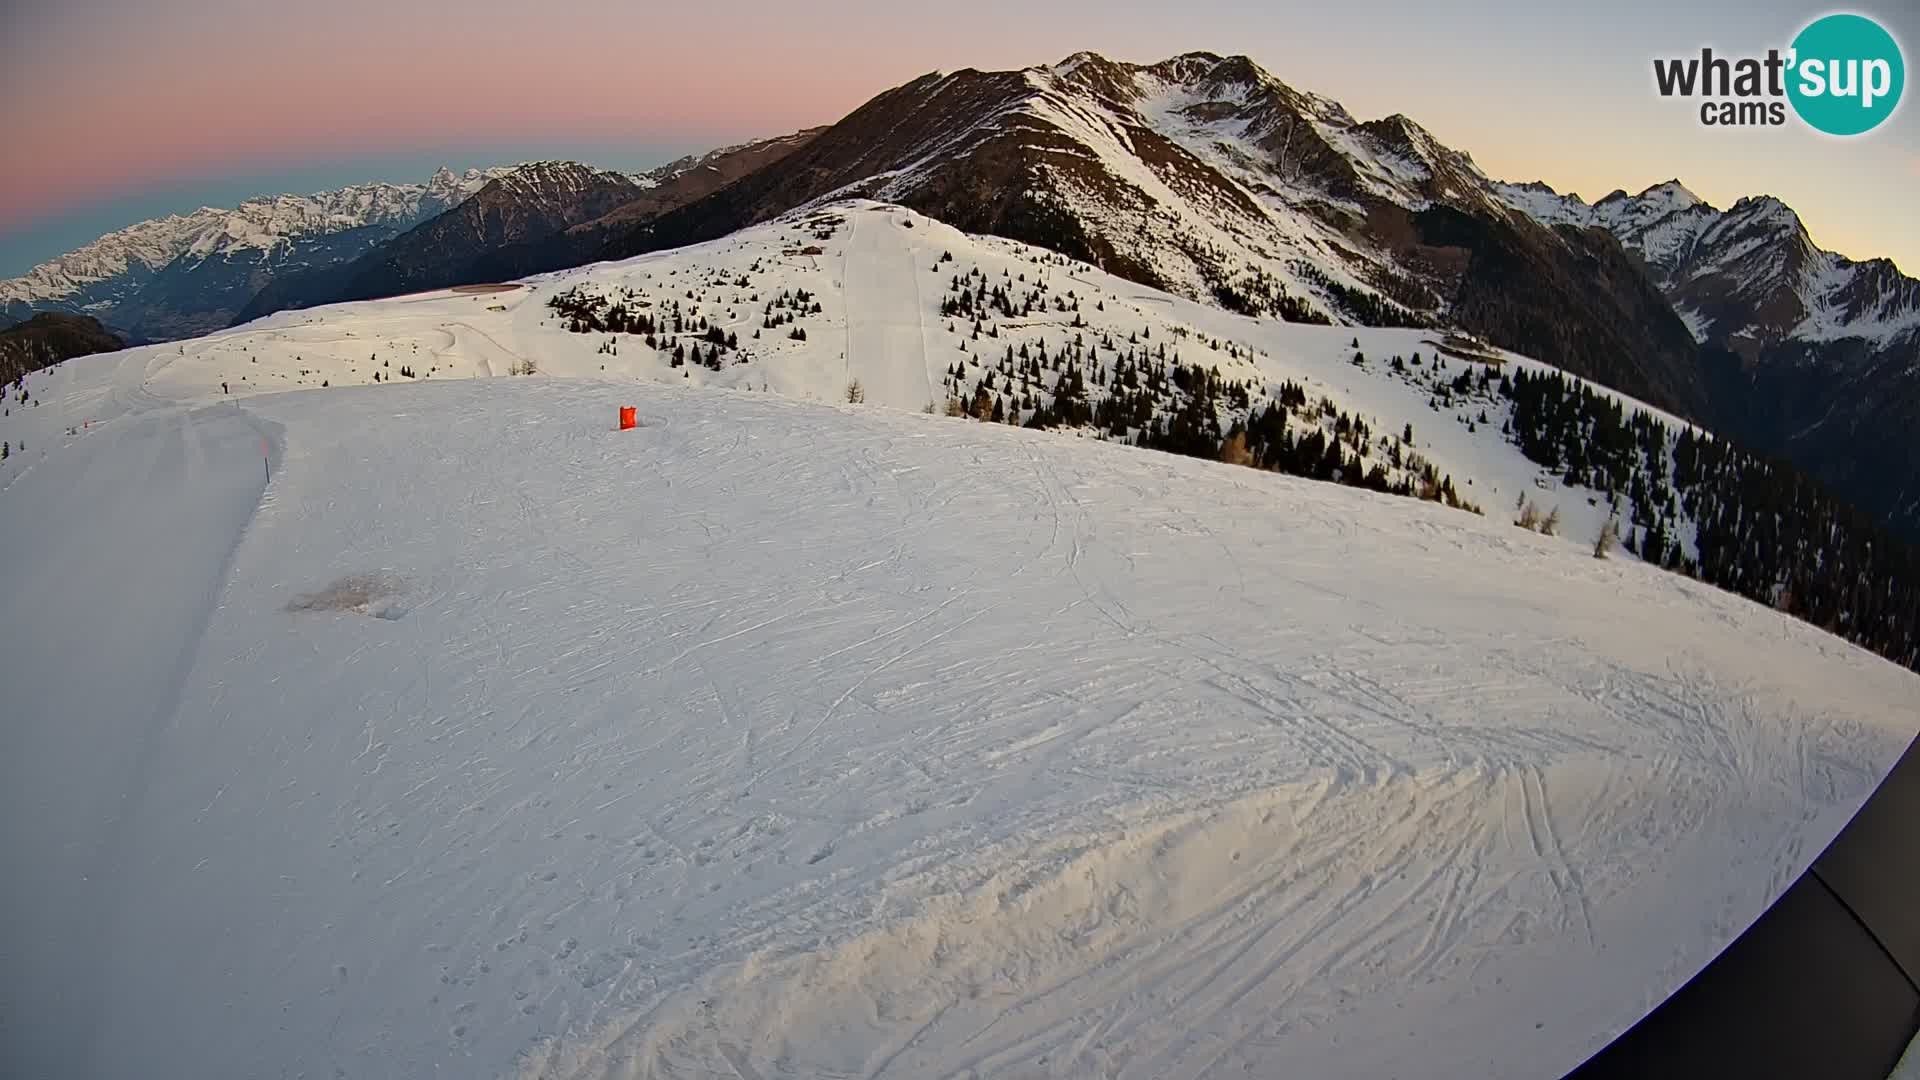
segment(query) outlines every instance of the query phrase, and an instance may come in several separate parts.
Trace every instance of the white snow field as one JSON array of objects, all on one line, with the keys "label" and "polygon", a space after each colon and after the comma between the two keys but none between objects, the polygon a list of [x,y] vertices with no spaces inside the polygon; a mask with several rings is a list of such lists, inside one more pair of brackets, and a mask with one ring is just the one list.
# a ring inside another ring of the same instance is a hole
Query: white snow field
[{"label": "white snow field", "polygon": [[[1915,734],[1916,676],[1771,610],[1640,563],[1438,505],[1060,435],[918,414],[915,362],[938,383],[951,358],[937,321],[918,357],[887,274],[820,256],[818,332],[715,374],[538,323],[554,290],[688,266],[686,252],[539,280],[514,293],[430,296],[296,313],[198,341],[74,360],[27,380],[37,405],[12,405],[0,434],[29,446],[0,466],[0,864],[0,1073],[8,1076],[377,1077],[1541,1077],[1569,1069],[1685,981],[1782,892],[1855,811]],[[1352,331],[1267,327],[1189,306],[1170,315],[1266,335],[1258,362],[1342,376]],[[1484,488],[1532,483],[1525,460],[1436,417],[1432,452]],[[1389,408],[1415,389],[1353,370],[1350,394]],[[902,409],[830,403],[851,369]],[[526,360],[579,378],[445,379]],[[366,355],[440,374],[365,387]],[[920,218],[907,245],[957,243]],[[627,403],[643,426],[612,430]]]}]

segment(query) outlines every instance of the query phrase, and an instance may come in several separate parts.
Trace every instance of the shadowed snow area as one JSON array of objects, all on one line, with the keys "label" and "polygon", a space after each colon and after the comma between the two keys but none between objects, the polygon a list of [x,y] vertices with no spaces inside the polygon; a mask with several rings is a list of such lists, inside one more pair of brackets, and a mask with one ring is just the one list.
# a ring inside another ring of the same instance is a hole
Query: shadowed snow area
[{"label": "shadowed snow area", "polygon": [[[188,544],[97,541],[8,566],[0,583],[4,727],[6,1074],[86,1076],[1216,1076],[1555,1075],[1604,1044],[1711,958],[1800,874],[1915,734],[1913,675],[1784,616],[1671,574],[1431,504],[1004,426],[732,391],[522,377],[255,396],[225,415],[147,409],[95,427],[0,491],[0,536],[43,554],[106,526],[123,496],[195,490],[226,472],[76,472],[86,489],[52,483],[54,465],[90,445],[144,460],[157,416],[184,427],[186,452],[260,467],[258,443],[221,444],[227,422],[281,432],[264,500],[237,475]],[[201,632],[157,599],[141,632],[85,637],[207,566],[223,568]],[[87,357],[60,375],[76,400],[131,360]],[[638,405],[644,427],[612,431],[622,404]]]},{"label": "shadowed snow area", "polygon": [[1916,1037],[1888,1080],[1920,1080],[1920,1035]]}]

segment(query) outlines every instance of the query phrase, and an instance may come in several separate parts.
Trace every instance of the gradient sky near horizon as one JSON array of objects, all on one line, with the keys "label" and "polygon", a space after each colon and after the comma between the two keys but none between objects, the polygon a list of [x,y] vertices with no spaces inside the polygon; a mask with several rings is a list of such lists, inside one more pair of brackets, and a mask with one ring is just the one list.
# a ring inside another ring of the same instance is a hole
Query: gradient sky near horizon
[{"label": "gradient sky near horizon", "polygon": [[[1605,6],[1478,0],[1448,5],[1403,1],[1247,5],[1241,0],[912,3],[745,0],[666,4],[613,0],[327,0],[0,0],[0,85],[9,151],[0,176],[0,277],[141,219],[276,191],[313,191],[369,179],[423,180],[431,169],[564,156],[614,168],[642,168],[700,148],[834,121],[880,91],[932,70],[1017,67],[1057,60],[1083,49],[1143,62],[1191,50],[1247,54],[1286,83],[1338,99],[1361,120],[1402,111],[1500,179],[1537,180],[1592,198],[1677,177],[1717,207],[1749,194],[1775,194],[1799,211],[1817,243],[1856,258],[1891,257],[1909,274],[1920,274],[1920,109],[1910,99],[1877,131],[1848,141],[1821,136],[1792,120],[1785,128],[1711,129],[1699,124],[1696,105],[1656,96],[1650,62],[1656,56],[1765,54],[1831,6],[1770,0],[1682,3],[1627,0]],[[1920,4],[1883,2],[1847,8],[1876,18],[1902,42],[1911,78],[1920,41]]]}]

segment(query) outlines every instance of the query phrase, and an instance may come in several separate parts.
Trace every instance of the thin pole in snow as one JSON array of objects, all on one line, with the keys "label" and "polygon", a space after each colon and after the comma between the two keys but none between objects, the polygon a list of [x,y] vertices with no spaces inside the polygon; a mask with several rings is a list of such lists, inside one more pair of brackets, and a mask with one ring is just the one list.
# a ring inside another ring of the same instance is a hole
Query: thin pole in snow
[{"label": "thin pole in snow", "polygon": [[263,436],[262,446],[263,454],[263,466],[266,482],[270,483],[271,478],[270,467],[270,459],[269,444]]}]

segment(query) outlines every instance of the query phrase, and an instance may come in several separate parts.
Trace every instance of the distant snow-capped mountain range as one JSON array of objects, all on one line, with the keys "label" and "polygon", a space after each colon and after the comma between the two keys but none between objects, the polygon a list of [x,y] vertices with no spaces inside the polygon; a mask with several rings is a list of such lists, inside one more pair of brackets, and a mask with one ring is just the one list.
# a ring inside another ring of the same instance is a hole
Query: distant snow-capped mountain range
[{"label": "distant snow-capped mountain range", "polygon": [[370,226],[408,224],[450,208],[508,169],[470,169],[458,175],[443,167],[422,184],[373,182],[307,195],[284,194],[256,197],[231,208],[204,207],[187,214],[174,214],[144,221],[103,236],[77,250],[40,264],[21,277],[0,281],[0,302],[11,304],[65,300],[101,282],[142,270],[156,274],[179,258],[230,257],[252,251],[266,257],[307,237],[340,233]]},{"label": "distant snow-capped mountain range", "polygon": [[457,206],[383,242],[349,261],[286,273],[258,291],[234,319],[244,322],[283,309],[385,296],[468,282],[513,279],[534,271],[592,261],[608,235],[626,230],[631,224],[705,196],[745,174],[805,144],[813,132],[807,131],[741,144],[679,159],[643,173],[619,174],[572,162],[531,162],[494,179]]},{"label": "distant snow-capped mountain range", "polygon": [[[227,209],[210,207],[144,221],[107,235],[0,284],[0,316],[13,321],[43,310],[91,315],[133,340],[161,340],[199,334],[272,310],[335,299],[331,291],[368,276],[379,289],[431,278],[437,266],[459,273],[476,256],[495,248],[557,232],[627,206],[675,205],[735,177],[740,162],[763,160],[771,148],[795,144],[805,133],[683,157],[653,170],[624,173],[568,161],[538,161],[455,173],[444,166],[423,183],[372,182],[314,194],[261,196]],[[414,231],[464,207],[478,195],[486,201],[469,211],[467,221],[444,221],[435,233],[411,239],[400,256],[383,250]]]},{"label": "distant snow-capped mountain range", "polygon": [[1859,261],[1816,247],[1796,212],[1779,200],[1767,195],[1742,198],[1725,212],[1708,204],[1675,180],[1652,186],[1635,197],[1619,190],[1590,205],[1574,194],[1560,195],[1542,183],[1495,186],[1504,201],[1547,224],[1605,228],[1645,262],[1648,271],[1700,342],[1723,340],[1748,351],[1790,339],[1820,343],[1852,337],[1888,346],[1920,330],[1920,288],[1886,259]]},{"label": "distant snow-capped mountain range", "polygon": [[455,208],[492,184],[499,184],[510,199],[543,187],[575,192],[590,177],[616,178],[637,191],[658,181],[649,174],[626,176],[571,163],[541,161],[455,173],[444,166],[422,183],[371,182],[307,195],[281,194],[249,199],[232,208],[209,207],[141,222],[114,232],[0,284],[0,312],[13,319],[44,309],[89,314],[138,340],[187,336],[223,327],[267,284],[281,276],[345,263],[417,226]]}]

